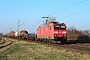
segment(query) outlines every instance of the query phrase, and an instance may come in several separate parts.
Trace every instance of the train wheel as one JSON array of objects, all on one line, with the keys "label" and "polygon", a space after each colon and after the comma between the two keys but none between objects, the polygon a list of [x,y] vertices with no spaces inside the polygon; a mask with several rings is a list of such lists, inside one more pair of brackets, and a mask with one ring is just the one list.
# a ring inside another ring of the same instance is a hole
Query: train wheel
[{"label": "train wheel", "polygon": [[62,39],[61,41],[61,45],[63,45],[68,41],[66,39]]},{"label": "train wheel", "polygon": [[28,40],[28,38],[25,39]]},{"label": "train wheel", "polygon": [[42,42],[43,42],[43,39],[39,40]]},{"label": "train wheel", "polygon": [[48,43],[51,43],[51,40],[49,38]]},{"label": "train wheel", "polygon": [[48,43],[48,41],[49,40],[45,39],[45,42]]},{"label": "train wheel", "polygon": [[34,42],[36,38],[33,38],[33,40]]},{"label": "train wheel", "polygon": [[36,41],[40,41],[39,37],[38,39],[37,37]]},{"label": "train wheel", "polygon": [[50,40],[46,39],[46,43],[49,43],[49,41]]}]

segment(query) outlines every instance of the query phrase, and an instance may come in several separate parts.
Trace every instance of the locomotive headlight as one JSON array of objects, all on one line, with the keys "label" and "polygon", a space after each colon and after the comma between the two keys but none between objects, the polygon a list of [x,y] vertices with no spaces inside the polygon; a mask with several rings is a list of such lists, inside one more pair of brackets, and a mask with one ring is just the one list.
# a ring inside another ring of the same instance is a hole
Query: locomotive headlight
[{"label": "locomotive headlight", "polygon": [[66,32],[62,32],[62,34],[66,34]]},{"label": "locomotive headlight", "polygon": [[55,36],[56,36],[56,35],[55,34]]},{"label": "locomotive headlight", "polygon": [[58,32],[54,32],[54,34],[58,34]]}]

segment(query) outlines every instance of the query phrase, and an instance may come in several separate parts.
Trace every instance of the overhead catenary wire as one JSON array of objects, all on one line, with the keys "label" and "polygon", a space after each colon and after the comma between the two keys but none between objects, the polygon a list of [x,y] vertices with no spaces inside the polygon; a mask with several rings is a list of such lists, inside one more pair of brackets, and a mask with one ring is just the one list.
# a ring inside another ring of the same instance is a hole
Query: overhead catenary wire
[{"label": "overhead catenary wire", "polygon": [[90,9],[86,9],[88,10],[81,11],[70,15],[59,18],[61,19],[71,16],[79,14],[90,10]]},{"label": "overhead catenary wire", "polygon": [[51,15],[55,14],[68,9],[75,6],[85,2],[88,0],[84,0],[80,2],[68,7],[58,11],[52,14]]},{"label": "overhead catenary wire", "polygon": [[23,22],[23,23],[19,25],[19,26],[23,25],[26,21]]}]

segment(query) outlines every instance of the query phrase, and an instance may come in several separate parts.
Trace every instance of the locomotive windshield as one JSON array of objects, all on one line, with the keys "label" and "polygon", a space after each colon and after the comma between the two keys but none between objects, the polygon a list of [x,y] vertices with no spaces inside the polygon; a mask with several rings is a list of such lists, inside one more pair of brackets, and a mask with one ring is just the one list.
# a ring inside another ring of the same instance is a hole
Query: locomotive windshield
[{"label": "locomotive windshield", "polygon": [[60,26],[60,29],[65,29],[67,27],[63,26]]},{"label": "locomotive windshield", "polygon": [[59,30],[60,28],[60,26],[54,26],[54,30]]},{"label": "locomotive windshield", "polygon": [[54,26],[54,30],[66,29],[66,27],[64,26]]}]

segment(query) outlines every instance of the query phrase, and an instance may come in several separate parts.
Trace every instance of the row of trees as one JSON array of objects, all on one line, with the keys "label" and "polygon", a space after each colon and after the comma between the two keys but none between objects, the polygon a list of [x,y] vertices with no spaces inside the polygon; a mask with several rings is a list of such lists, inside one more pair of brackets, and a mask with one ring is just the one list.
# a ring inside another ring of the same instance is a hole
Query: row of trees
[{"label": "row of trees", "polygon": [[67,30],[67,38],[70,40],[77,40],[79,38],[77,37],[84,36],[82,37],[89,36],[90,36],[90,31],[88,30],[84,30],[80,31],[76,29],[76,28],[72,26],[73,27],[69,27]]},{"label": "row of trees", "polygon": [[0,33],[0,37],[3,37],[3,33]]}]

